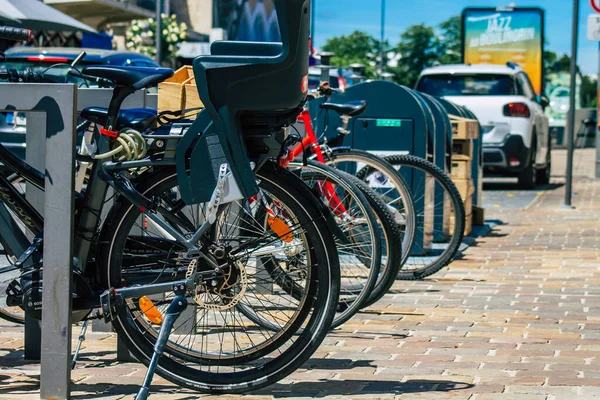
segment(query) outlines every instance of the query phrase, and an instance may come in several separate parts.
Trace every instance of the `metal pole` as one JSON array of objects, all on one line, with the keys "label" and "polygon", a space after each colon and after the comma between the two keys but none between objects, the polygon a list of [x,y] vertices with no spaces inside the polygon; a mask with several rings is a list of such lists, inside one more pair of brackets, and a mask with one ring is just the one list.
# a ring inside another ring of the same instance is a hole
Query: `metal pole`
[{"label": "metal pole", "polygon": [[386,0],[381,0],[381,25],[380,48],[380,52],[379,73],[381,78],[383,75],[384,69],[384,55],[385,51],[384,47],[385,29],[385,12]]},{"label": "metal pole", "polygon": [[565,207],[572,207],[572,185],[573,163],[574,141],[575,111],[576,82],[577,66],[578,29],[579,19],[579,0],[574,0],[573,3],[572,42],[571,46],[570,83],[570,104],[568,116],[568,130],[567,134],[568,144],[566,177],[566,184],[564,204]]},{"label": "metal pole", "polygon": [[162,0],[156,0],[156,30],[155,34],[156,48],[156,60],[159,65],[161,64],[162,58],[162,20],[161,16],[162,10]]},{"label": "metal pole", "polygon": [[[51,85],[56,87],[53,91],[52,100],[59,108],[51,108],[47,114],[45,169],[46,174],[45,183],[43,251],[43,291],[40,381],[40,399],[69,399],[71,379],[71,347],[72,269],[75,262],[73,256],[74,234],[74,164],[75,156],[77,87],[73,85]],[[52,113],[53,109],[59,117]]]},{"label": "metal pole", "polygon": [[[600,78],[598,81],[597,94],[597,99],[598,99],[596,119],[596,136],[595,140],[596,148],[596,155],[595,176],[596,178],[600,178],[600,129],[597,128],[600,127],[600,97],[598,97],[600,94]],[[599,41],[598,60],[598,72],[600,77],[600,43]]]}]

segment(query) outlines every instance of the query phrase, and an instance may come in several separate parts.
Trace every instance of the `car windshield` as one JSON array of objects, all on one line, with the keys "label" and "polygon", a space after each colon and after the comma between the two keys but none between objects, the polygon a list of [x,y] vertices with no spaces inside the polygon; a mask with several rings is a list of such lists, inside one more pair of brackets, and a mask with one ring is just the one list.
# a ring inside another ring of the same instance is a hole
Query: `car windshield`
[{"label": "car windshield", "polygon": [[419,91],[435,96],[506,96],[515,94],[515,89],[513,80],[509,75],[497,74],[441,74],[437,75],[425,75],[420,81],[418,87]]},{"label": "car windshield", "polygon": [[[42,73],[46,73],[55,77],[63,78],[67,77],[67,82],[76,84],[79,86],[85,86],[84,80],[67,74],[68,66],[53,67],[49,71],[48,68],[57,63],[36,62],[18,61],[7,61],[5,62],[0,62],[0,67],[8,69],[12,69],[22,71],[28,68],[39,74]],[[84,67],[80,65],[79,68]],[[1,83],[4,80],[0,80]],[[90,82],[90,86],[93,86]]]}]

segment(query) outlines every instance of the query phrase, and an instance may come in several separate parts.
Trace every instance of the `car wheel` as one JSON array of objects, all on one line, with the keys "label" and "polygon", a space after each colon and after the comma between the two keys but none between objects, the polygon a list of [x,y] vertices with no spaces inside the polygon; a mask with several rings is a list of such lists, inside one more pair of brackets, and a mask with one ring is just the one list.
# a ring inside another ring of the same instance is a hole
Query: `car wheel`
[{"label": "car wheel", "polygon": [[532,147],[529,164],[518,176],[518,185],[519,189],[523,189],[527,190],[534,189],[536,185],[537,171],[535,165],[536,153],[536,149],[534,144]]},{"label": "car wheel", "polygon": [[551,173],[551,149],[549,145],[546,158],[546,164],[544,168],[540,170],[537,171],[536,182],[537,184],[542,185],[546,185],[550,183]]}]

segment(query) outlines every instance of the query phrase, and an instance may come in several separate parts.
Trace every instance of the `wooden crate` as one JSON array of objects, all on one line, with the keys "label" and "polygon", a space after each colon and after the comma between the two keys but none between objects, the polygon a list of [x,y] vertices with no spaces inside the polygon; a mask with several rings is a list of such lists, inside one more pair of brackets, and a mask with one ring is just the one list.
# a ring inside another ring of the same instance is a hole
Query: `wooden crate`
[{"label": "wooden crate", "polygon": [[473,157],[473,149],[474,145],[472,140],[462,140],[456,139],[458,140],[453,140],[452,149],[452,155],[463,155],[468,157],[472,159]]},{"label": "wooden crate", "polygon": [[472,165],[471,158],[465,155],[453,154],[451,162],[451,179],[462,179],[466,180],[471,178]]},{"label": "wooden crate", "polygon": [[453,179],[453,181],[459,192],[463,200],[467,199],[467,197],[471,197],[474,193],[474,187],[473,180],[471,179]]},{"label": "wooden crate", "polygon": [[448,116],[451,122],[452,126],[452,132],[453,140],[462,140],[477,139],[479,135],[479,123],[477,120],[469,119],[449,114]]},{"label": "wooden crate", "polygon": [[172,77],[158,85],[158,112],[169,111],[174,111],[198,107],[202,107],[203,105],[200,99],[196,85],[192,67],[190,66],[184,66],[176,71]]}]

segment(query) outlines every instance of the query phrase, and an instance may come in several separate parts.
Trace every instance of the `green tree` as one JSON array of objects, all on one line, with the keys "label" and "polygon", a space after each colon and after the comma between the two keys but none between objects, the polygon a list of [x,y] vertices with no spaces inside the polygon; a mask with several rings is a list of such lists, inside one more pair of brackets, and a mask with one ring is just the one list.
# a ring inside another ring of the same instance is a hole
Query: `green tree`
[{"label": "green tree", "polygon": [[390,70],[395,76],[395,80],[399,83],[409,87],[413,87],[421,71],[425,68],[432,66],[438,57],[437,41],[434,29],[423,24],[409,26],[405,32],[401,34],[401,39],[395,49],[396,53],[400,56],[397,67]]},{"label": "green tree", "polygon": [[556,71],[565,72],[569,72],[570,70],[570,64],[571,60],[569,55],[564,54],[556,61],[555,70]]},{"label": "green tree", "polygon": [[556,72],[555,69],[556,64],[558,60],[558,55],[554,52],[549,50],[545,50],[547,51],[544,51],[543,62],[543,69],[545,74]]},{"label": "green tree", "polygon": [[598,83],[596,79],[594,79],[588,75],[582,75],[581,94],[581,103],[582,107],[595,107],[597,104],[597,87]]},{"label": "green tree", "polygon": [[439,53],[438,61],[442,64],[455,64],[460,63],[462,58],[461,54],[462,50],[461,45],[461,16],[454,16],[443,22],[439,25],[440,35],[438,38],[438,55]]},{"label": "green tree", "polygon": [[[374,78],[376,75],[378,55],[380,50],[379,43],[375,38],[362,31],[355,31],[349,35],[342,35],[328,39],[322,49],[324,51],[332,52],[336,55],[332,59],[332,64],[338,67],[346,68],[353,63],[359,63],[366,66],[366,73],[368,78]],[[385,42],[384,46],[389,47]]]}]

